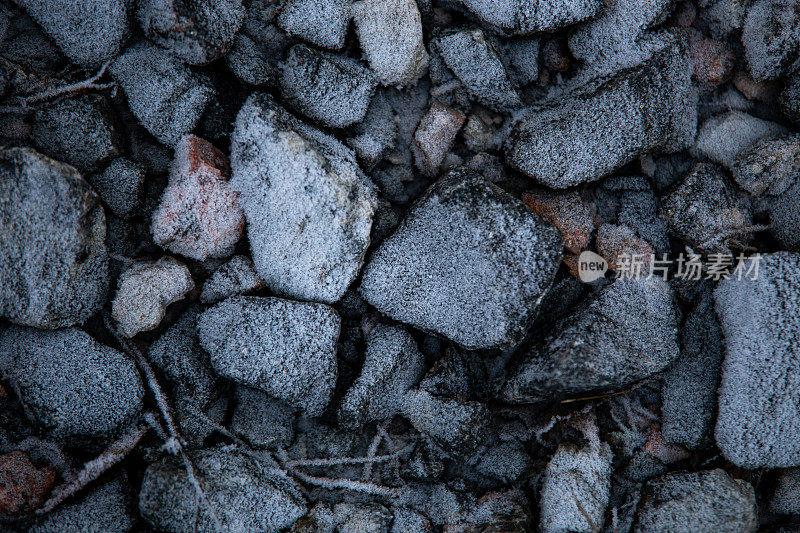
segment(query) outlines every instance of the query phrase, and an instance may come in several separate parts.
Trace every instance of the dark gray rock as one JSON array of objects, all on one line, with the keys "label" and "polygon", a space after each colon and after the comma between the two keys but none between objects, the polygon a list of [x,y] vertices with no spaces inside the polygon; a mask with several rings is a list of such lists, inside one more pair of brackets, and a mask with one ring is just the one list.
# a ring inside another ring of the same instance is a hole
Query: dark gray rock
[{"label": "dark gray rock", "polygon": [[318,46],[335,50],[341,49],[344,45],[351,14],[350,10],[351,0],[288,0],[283,5],[277,20],[279,26],[291,35],[298,37]]},{"label": "dark gray rock", "polygon": [[470,349],[514,346],[522,339],[535,316],[538,303],[552,282],[560,261],[563,242],[557,230],[527,209],[523,204],[477,174],[467,171],[454,171],[431,187],[408,212],[406,218],[392,236],[388,237],[374,253],[363,274],[360,291],[368,302],[392,318],[447,337]]},{"label": "dark gray rock", "polygon": [[317,51],[304,45],[295,45],[289,51],[287,59],[282,64],[279,84],[283,98],[294,108],[306,116],[329,127],[343,128],[363,120],[378,82],[370,71],[351,58]]},{"label": "dark gray rock", "polygon": [[739,159],[756,146],[761,141],[767,139],[773,139],[789,133],[785,127],[775,122],[762,119],[740,111],[731,111],[714,116],[705,121],[698,131],[696,142],[696,151],[728,169],[732,169]]},{"label": "dark gray rock", "polygon": [[791,135],[775,139],[770,139],[759,141],[739,158],[731,169],[732,176],[739,186],[752,194],[757,196],[763,193],[774,195],[779,195],[791,186],[800,172],[800,135]]},{"label": "dark gray rock", "polygon": [[204,283],[200,297],[201,302],[210,304],[215,303],[229,297],[243,294],[264,287],[264,281],[259,278],[252,261],[248,256],[236,255],[216,270]]},{"label": "dark gray rock", "polygon": [[783,193],[770,201],[768,209],[770,216],[770,231],[785,249],[796,251],[800,249],[800,180],[795,174],[793,184]]},{"label": "dark gray rock", "polygon": [[501,391],[501,399],[513,403],[525,403],[533,401],[547,401],[584,393],[620,390],[642,379],[661,371],[676,359],[679,354],[677,313],[672,291],[667,283],[657,277],[651,279],[620,279],[589,297],[570,315],[564,319],[541,342],[535,343],[530,352],[521,359]]},{"label": "dark gray rock", "polygon": [[373,97],[363,121],[353,127],[354,136],[347,140],[348,146],[353,149],[366,169],[376,165],[389,151],[395,145],[398,135],[398,128],[392,108],[383,91],[379,91]]},{"label": "dark gray rock", "polygon": [[[143,387],[134,362],[122,353],[99,343],[83,331],[73,328],[50,331],[14,326],[0,333],[0,372],[8,379],[29,413],[49,432],[59,440],[71,438],[82,442],[110,436],[135,418],[142,407]],[[69,440],[74,445],[78,441]]]},{"label": "dark gray rock", "polygon": [[537,80],[539,76],[539,66],[540,44],[539,39],[529,38],[521,38],[507,41],[504,46],[506,59],[509,73],[520,86],[529,84]]},{"label": "dark gray rock", "polygon": [[237,403],[231,419],[230,430],[235,433],[240,435],[252,445],[258,447],[269,447],[273,446],[288,447],[294,439],[295,410],[279,401],[272,398],[260,390],[242,386],[238,386],[236,390],[236,397]]},{"label": "dark gray rock", "polygon": [[790,120],[796,124],[800,125],[800,71],[788,79],[784,89],[780,95],[779,102],[782,113]]},{"label": "dark gray rock", "polygon": [[268,85],[276,88],[279,73],[278,66],[285,56],[286,49],[291,45],[292,39],[276,26],[275,21],[280,6],[271,0],[252,0],[248,6],[246,15],[241,29],[236,35],[232,48],[225,57],[226,63],[231,71],[243,82],[252,85]]},{"label": "dark gray rock", "polygon": [[796,468],[792,468],[781,472],[778,478],[777,484],[769,504],[769,511],[778,514],[791,514],[796,515],[800,514],[800,469]]},{"label": "dark gray rock", "polygon": [[232,297],[203,312],[198,323],[201,345],[210,353],[212,366],[220,375],[260,390],[288,404],[302,409],[310,416],[320,416],[330,400],[337,377],[336,344],[339,334],[341,321],[336,311],[326,305],[290,301],[276,298]]},{"label": "dark gray rock", "polygon": [[104,202],[115,215],[121,218],[129,218],[134,215],[142,203],[144,190],[145,173],[142,167],[126,158],[121,157],[113,160],[100,172],[90,176],[89,180]]},{"label": "dark gray rock", "polygon": [[[252,531],[280,531],[290,526],[306,513],[306,504],[299,485],[259,461],[244,454],[233,448],[219,448],[199,451],[192,457],[197,475],[221,527],[223,532]],[[208,510],[198,498],[183,466],[171,457],[149,466],[145,472],[139,499],[139,511],[156,530],[174,533],[213,532],[218,530]]]},{"label": "dark gray rock", "polygon": [[[756,281],[752,275],[743,275],[741,280],[732,277],[719,283],[715,292],[716,310],[725,338],[726,352],[719,391],[719,407],[715,441],[725,457],[734,464],[746,468],[783,468],[800,465],[800,409],[795,394],[800,382],[800,351],[795,340],[800,332],[800,318],[795,311],[800,299],[800,255],[782,252],[762,256]],[[752,258],[743,268],[752,267]]]},{"label": "dark gray rock", "polygon": [[360,270],[369,243],[373,215],[377,205],[377,195],[373,185],[360,169],[352,152],[332,137],[301,122],[278,105],[266,94],[255,94],[249,98],[239,113],[231,143],[232,172],[231,186],[240,193],[239,200],[248,222],[248,235],[255,267],[269,289],[277,294],[300,299],[332,303],[340,299]]},{"label": "dark gray rock", "polygon": [[237,32],[241,26],[246,13],[241,0],[193,0],[189,2],[181,0],[138,0],[136,8],[136,14],[140,25],[145,34],[150,40],[163,47],[187,63],[194,65],[204,65],[221,57],[230,47]]},{"label": "dark gray rock", "polygon": [[575,23],[592,18],[600,12],[604,4],[599,0],[538,0],[527,2],[520,2],[516,0],[501,0],[497,1],[475,0],[452,0],[451,3],[464,9],[476,17],[484,24],[498,31],[512,35],[525,35],[536,32],[557,30]]},{"label": "dark gray rock", "polygon": [[0,149],[0,247],[4,251],[0,256],[0,315],[16,323],[44,328],[55,328],[81,324],[103,307],[108,289],[108,253],[106,247],[106,219],[98,197],[73,167],[54,161],[28,148]]},{"label": "dark gray rock", "polygon": [[642,490],[642,497],[637,511],[636,522],[633,530],[637,533],[652,533],[668,531],[676,533],[694,533],[700,531],[711,531],[723,533],[751,533],[756,531],[758,523],[758,515],[753,487],[745,481],[733,479],[722,469],[692,473],[672,473],[648,482]]},{"label": "dark gray rock", "polygon": [[788,70],[797,60],[797,54],[800,47],[800,6],[792,0],[758,0],[749,8],[742,32],[742,41],[745,51],[745,56],[751,75],[758,81],[778,78]]}]

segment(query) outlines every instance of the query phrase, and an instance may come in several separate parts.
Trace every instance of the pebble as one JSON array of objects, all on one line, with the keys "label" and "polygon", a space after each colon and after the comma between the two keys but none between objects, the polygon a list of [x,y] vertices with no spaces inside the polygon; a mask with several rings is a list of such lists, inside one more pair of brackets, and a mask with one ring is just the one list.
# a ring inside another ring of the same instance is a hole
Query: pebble
[{"label": "pebble", "polygon": [[758,141],[750,148],[741,154],[730,170],[733,178],[739,186],[756,196],[765,193],[771,195],[779,195],[786,191],[794,182],[800,171],[800,135],[795,134],[773,139],[766,139]]},{"label": "pebble", "polygon": [[538,189],[523,193],[522,200],[534,212],[557,227],[564,238],[565,248],[571,252],[578,253],[588,245],[595,226],[590,206],[582,199],[580,193],[576,191],[555,192],[544,189]]},{"label": "pebble", "polygon": [[436,175],[440,167],[451,150],[458,134],[465,120],[465,116],[457,109],[446,106],[435,100],[420,122],[414,135],[413,150],[417,166],[424,175],[429,176]]},{"label": "pebble", "polygon": [[344,46],[349,23],[352,17],[350,0],[288,0],[283,6],[277,20],[279,26],[289,34],[305,40],[317,46],[334,50],[339,50]]},{"label": "pebble", "polygon": [[241,295],[264,287],[266,283],[258,276],[252,261],[248,256],[236,255],[216,270],[204,283],[200,296],[200,301],[209,304],[218,302],[232,296]]},{"label": "pebble", "polygon": [[118,217],[125,219],[134,216],[142,204],[144,196],[145,172],[141,166],[126,158],[121,157],[113,160],[101,171],[88,177],[90,182],[112,213]]}]

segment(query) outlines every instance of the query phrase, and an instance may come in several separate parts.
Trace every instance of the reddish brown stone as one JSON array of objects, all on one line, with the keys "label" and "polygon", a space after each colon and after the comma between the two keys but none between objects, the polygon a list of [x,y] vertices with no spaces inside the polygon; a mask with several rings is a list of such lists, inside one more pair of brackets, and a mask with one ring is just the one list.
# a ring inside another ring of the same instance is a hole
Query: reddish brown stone
[{"label": "reddish brown stone", "polygon": [[54,485],[56,477],[56,471],[50,467],[38,468],[32,464],[27,454],[21,451],[14,451],[0,456],[0,513],[14,516],[31,511],[39,507]]},{"label": "reddish brown stone", "polygon": [[708,87],[715,87],[730,80],[733,75],[736,64],[736,58],[732,49],[725,43],[704,37],[701,33],[691,27],[683,30],[688,37],[690,54],[694,69],[694,76],[697,81]]},{"label": "reddish brown stone", "polygon": [[562,192],[556,193],[543,190],[525,192],[522,196],[523,202],[536,213],[556,226],[562,234],[565,240],[565,248],[574,253],[578,253],[589,243],[594,226],[594,221],[589,207],[582,199],[578,191]]},{"label": "reddish brown stone", "polygon": [[596,240],[597,251],[608,263],[611,269],[617,271],[624,265],[618,264],[618,259],[622,256],[643,256],[643,261],[639,263],[641,267],[641,273],[645,275],[649,273],[649,269],[653,256],[653,248],[645,241],[637,237],[633,230],[625,225],[617,226],[609,224],[603,224],[598,230]]}]

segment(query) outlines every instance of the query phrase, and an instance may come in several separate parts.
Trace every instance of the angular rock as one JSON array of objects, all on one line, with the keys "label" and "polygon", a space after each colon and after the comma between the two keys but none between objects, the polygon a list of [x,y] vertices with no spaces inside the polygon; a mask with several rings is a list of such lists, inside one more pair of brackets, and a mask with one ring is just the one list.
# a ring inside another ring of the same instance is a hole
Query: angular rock
[{"label": "angular rock", "polygon": [[756,196],[765,193],[772,195],[780,195],[793,184],[800,172],[800,136],[796,134],[775,139],[759,140],[754,146],[742,154],[731,169],[731,174],[739,186]]},{"label": "angular rock", "polygon": [[390,533],[432,533],[433,529],[429,520],[422,514],[409,508],[399,507],[394,507],[392,510],[393,517],[392,526]]},{"label": "angular rock", "polygon": [[348,146],[352,148],[363,164],[368,168],[375,166],[395,144],[398,136],[398,125],[395,120],[395,115],[390,104],[383,91],[378,91],[372,99],[363,121],[353,127],[355,135],[347,140]]},{"label": "angular rock", "polygon": [[778,514],[800,514],[800,469],[794,468],[781,472],[776,487],[769,504],[769,511]]},{"label": "angular rock", "polygon": [[[306,504],[298,484],[232,447],[198,451],[193,458],[196,473],[223,531],[280,531],[289,527],[306,512]],[[218,530],[208,510],[198,498],[183,466],[170,457],[149,466],[145,472],[138,504],[141,514],[157,530],[179,533],[201,532],[208,533]]]},{"label": "angular rock", "polygon": [[529,211],[523,204],[475,173],[467,171],[454,171],[431,187],[410,210],[398,229],[379,246],[363,273],[360,292],[369,303],[392,318],[447,337],[469,349],[513,346],[521,340],[536,314],[536,307],[552,281],[561,258],[562,240],[557,230]]},{"label": "angular rock", "polygon": [[243,294],[255,290],[263,288],[265,284],[263,280],[259,278],[251,259],[246,256],[236,255],[214,272],[204,283],[200,297],[202,303],[215,303],[229,297]]},{"label": "angular rock", "polygon": [[281,108],[267,95],[257,94],[250,97],[239,113],[231,143],[233,177],[230,184],[240,193],[239,199],[248,222],[248,234],[255,268],[268,287],[277,294],[301,299],[333,303],[341,297],[360,270],[369,243],[373,215],[377,206],[377,196],[374,187],[360,169],[352,152],[333,138],[304,124]]},{"label": "angular rock", "polygon": [[145,179],[145,173],[141,166],[124,157],[120,157],[111,161],[104,170],[89,177],[90,182],[110,210],[117,216],[121,218],[129,218],[134,215],[141,205],[143,198]]},{"label": "angular rock", "polygon": [[[716,429],[716,442],[725,457],[734,464],[746,468],[785,468],[800,465],[800,407],[795,400],[800,372],[800,358],[797,344],[793,341],[800,330],[800,318],[793,310],[800,301],[800,254],[782,253],[762,255],[756,281],[749,275],[742,275],[741,281],[734,276],[719,283],[715,292],[716,310],[725,338],[726,352],[719,391],[719,408]],[[750,259],[742,266],[746,270],[757,259]]]},{"label": "angular rock", "polygon": [[228,185],[229,167],[227,157],[210,143],[192,134],[183,138],[177,145],[169,182],[153,215],[151,228],[154,242],[167,250],[202,262],[210,257],[218,258],[230,255],[244,230],[245,218],[237,199],[239,195]]},{"label": "angular rock", "polygon": [[526,85],[536,81],[539,77],[539,66],[540,44],[539,39],[527,38],[509,40],[505,45],[505,56],[507,60],[509,69],[508,70],[518,85]]},{"label": "angular rock", "polygon": [[404,328],[377,324],[367,336],[364,362],[361,373],[343,398],[338,415],[340,426],[356,430],[368,423],[388,419],[399,413],[405,394],[416,385],[424,372],[425,359],[418,349],[415,341]]},{"label": "angular rock", "polygon": [[0,373],[7,377],[30,414],[50,433],[58,439],[70,438],[89,441],[107,437],[135,419],[142,407],[143,387],[134,362],[122,353],[99,343],[83,331],[73,328],[50,331],[14,326],[0,333]]},{"label": "angular rock", "polygon": [[465,119],[464,115],[459,110],[445,106],[438,101],[434,101],[427,113],[423,117],[414,135],[414,142],[412,146],[417,166],[426,176],[434,176],[449,153]]},{"label": "angular rock", "polygon": [[189,64],[196,65],[205,65],[221,57],[230,47],[237,32],[240,28],[244,19],[245,11],[241,0],[196,0],[189,2],[178,0],[139,0],[136,7],[136,15],[143,32],[149,39]]},{"label": "angular rock", "polygon": [[164,317],[167,306],[181,299],[195,287],[190,272],[186,266],[169,256],[166,256],[155,262],[136,262],[119,276],[116,296],[112,303],[112,316],[119,326],[123,335],[132,337],[141,332],[155,329]]},{"label": "angular rock", "polygon": [[111,74],[119,83],[126,95],[130,109],[143,126],[161,142],[174,148],[182,137],[192,131],[198,123],[206,107],[214,94],[213,87],[200,79],[178,59],[156,45],[138,44],[129,48],[111,64]]},{"label": "angular rock", "polygon": [[421,19],[417,4],[414,0],[362,0],[352,4],[351,8],[358,38],[366,60],[383,85],[392,86],[414,85],[428,65],[429,58],[424,46]]},{"label": "angular rock", "polygon": [[667,531],[679,533],[689,533],[701,531],[712,531],[724,533],[751,533],[756,531],[758,522],[757,509],[753,487],[745,481],[733,479],[722,469],[690,473],[672,473],[651,481],[642,489],[642,496],[636,514],[636,520],[633,530],[637,533],[653,533]]},{"label": "angular rock", "polygon": [[577,394],[619,390],[664,369],[677,358],[679,351],[677,313],[670,286],[658,276],[651,279],[619,279],[589,297],[555,327],[553,332],[537,343],[510,373],[510,377],[501,391],[501,399],[511,403],[525,403],[558,399]]},{"label": "angular rock", "polygon": [[564,238],[566,249],[574,253],[578,253],[588,244],[594,229],[594,222],[590,207],[576,190],[562,193],[549,191],[544,188],[523,193],[522,198],[523,202],[536,213],[556,226]]},{"label": "angular rock", "polygon": [[279,5],[271,0],[252,0],[248,6],[247,13],[241,29],[235,37],[233,46],[224,59],[228,66],[241,81],[253,85],[264,85],[277,86],[278,66],[283,59],[287,48],[291,45],[291,38],[275,25],[275,20],[278,14]]},{"label": "angular rock", "polygon": [[524,445],[518,441],[512,440],[492,446],[480,454],[479,460],[473,467],[481,474],[500,481],[505,484],[516,482],[529,475],[534,469],[534,464],[530,456],[526,453]]},{"label": "angular rock", "polygon": [[0,247],[4,251],[0,256],[0,315],[16,323],[43,328],[57,328],[83,323],[104,305],[108,289],[108,253],[106,247],[106,220],[99,199],[74,168],[50,159],[28,148],[0,149]]},{"label": "angular rock", "polygon": [[301,44],[293,46],[289,51],[288,57],[281,65],[281,72],[279,82],[283,98],[294,108],[306,116],[329,127],[343,128],[363,120],[378,82],[370,72],[353,59],[343,56],[320,52]]},{"label": "angular rock", "polygon": [[17,0],[16,3],[27,11],[41,26],[71,60],[79,65],[88,66],[98,65],[111,59],[119,53],[128,34],[127,0],[98,1],[94,0],[55,0],[44,2],[37,0]]},{"label": "angular rock", "polygon": [[203,313],[198,324],[201,345],[210,353],[211,362],[218,374],[262,391],[293,406],[303,409],[308,416],[320,416],[330,400],[337,377],[336,344],[339,334],[341,321],[336,311],[326,305],[291,301],[275,298],[233,297],[218,304]]},{"label": "angular rock", "polygon": [[710,159],[729,169],[733,168],[739,158],[755,147],[759,141],[776,138],[789,132],[786,128],[777,123],[758,118],[739,111],[732,111],[727,113],[710,118],[703,123],[697,134],[696,150]]},{"label": "angular rock", "polygon": [[499,111],[514,109],[522,105],[520,97],[510,80],[497,51],[481,29],[473,29],[454,32],[436,39],[434,45],[447,66],[465,86],[470,95],[480,103],[492,109]]},{"label": "angular rock", "polygon": [[278,25],[289,34],[303,39],[320,47],[338,50],[344,46],[348,27],[351,17],[350,0],[288,0],[283,6],[277,20]]},{"label": "angular rock", "polygon": [[652,264],[653,248],[645,241],[637,237],[632,229],[624,225],[603,224],[597,230],[595,247],[600,255],[606,260],[610,269],[622,273],[627,269],[635,268],[631,263],[635,258],[638,262],[640,257],[642,261],[642,272],[648,273]]},{"label": "angular rock", "polygon": [[788,79],[784,89],[780,95],[779,102],[782,113],[790,120],[800,126],[800,71]]},{"label": "angular rock", "polygon": [[526,35],[531,33],[556,30],[583,20],[589,19],[600,13],[605,3],[599,0],[537,0],[529,2],[521,2],[517,0],[501,0],[497,1],[475,0],[452,0],[453,4],[463,8],[476,17],[484,24],[497,31],[511,35]]},{"label": "angular rock", "polygon": [[510,165],[543,185],[560,189],[599,179],[644,154],[656,151],[676,151],[692,143],[695,137],[697,96],[692,86],[688,56],[680,43],[672,43],[656,53],[642,65],[624,70],[610,78],[597,80],[576,91],[548,100],[515,125],[505,147],[506,160]]},{"label": "angular rock", "polygon": [[769,204],[770,226],[770,231],[778,241],[780,245],[789,250],[800,251],[800,179],[795,175],[795,181],[786,191],[776,198]]},{"label": "angular rock", "polygon": [[749,69],[753,77],[758,81],[778,78],[797,62],[800,45],[800,7],[793,0],[758,0],[749,8],[742,32],[742,40]]},{"label": "angular rock", "polygon": [[258,390],[242,386],[238,386],[236,390],[237,403],[231,419],[230,430],[246,439],[251,445],[259,447],[270,447],[274,446],[287,447],[291,444],[294,438],[294,428],[295,416],[294,409]]}]

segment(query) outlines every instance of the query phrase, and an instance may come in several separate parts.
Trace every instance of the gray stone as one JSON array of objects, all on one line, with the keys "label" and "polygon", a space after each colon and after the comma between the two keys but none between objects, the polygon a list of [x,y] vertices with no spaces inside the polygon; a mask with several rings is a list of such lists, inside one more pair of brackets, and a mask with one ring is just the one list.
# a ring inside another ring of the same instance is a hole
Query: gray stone
[{"label": "gray stone", "polygon": [[350,0],[287,0],[283,6],[277,20],[278,25],[288,33],[321,47],[338,50],[344,46],[348,27],[351,17]]},{"label": "gray stone", "polygon": [[800,407],[796,400],[796,391],[800,385],[800,350],[794,340],[800,332],[800,318],[795,311],[800,301],[800,254],[782,253],[762,255],[756,280],[746,271],[757,259],[751,259],[743,265],[741,280],[734,276],[719,283],[715,293],[716,309],[725,337],[726,352],[719,391],[719,407],[715,441],[725,457],[733,463],[744,468],[784,468],[800,465]]},{"label": "gray stone", "polygon": [[731,169],[731,174],[740,187],[757,196],[763,193],[774,195],[780,195],[793,184],[800,172],[800,135],[795,134],[775,139],[761,140],[740,156]]},{"label": "gray stone", "polygon": [[795,468],[782,471],[778,478],[777,484],[769,504],[769,511],[778,514],[792,514],[796,515],[800,514],[800,469]]},{"label": "gray stone", "polygon": [[495,30],[512,35],[525,35],[536,32],[557,30],[583,20],[589,19],[600,13],[605,4],[600,0],[538,0],[523,2],[516,0],[452,0],[453,4],[460,6],[476,17],[484,24]]},{"label": "gray stone", "polygon": [[294,438],[294,430],[295,414],[294,409],[258,390],[238,385],[236,389],[236,397],[237,403],[234,409],[230,425],[230,430],[246,439],[252,445],[258,447],[266,447],[277,446],[286,448],[291,444]]},{"label": "gray stone", "polygon": [[248,224],[247,230],[256,269],[268,288],[277,294],[294,298],[332,303],[340,299],[360,270],[369,243],[373,214],[377,207],[377,195],[374,187],[360,169],[352,152],[332,137],[304,124],[279,106],[266,94],[252,95],[239,112],[231,143],[233,177],[230,184],[240,193],[239,203],[243,207]]},{"label": "gray stone", "polygon": [[142,167],[126,158],[121,157],[111,161],[104,170],[90,176],[89,180],[104,202],[115,215],[121,218],[129,218],[134,215],[141,205],[143,199],[145,175]]},{"label": "gray stone", "polygon": [[790,120],[800,126],[800,71],[788,79],[783,90],[780,95],[779,102],[782,113]]},{"label": "gray stone", "polygon": [[745,56],[751,75],[758,81],[778,78],[793,66],[797,59],[797,53],[800,48],[800,6],[792,0],[758,0],[748,10],[741,37],[745,52]]},{"label": "gray stone", "polygon": [[557,230],[527,209],[523,204],[477,174],[467,171],[454,171],[431,187],[410,210],[398,229],[379,246],[363,273],[360,291],[368,302],[392,318],[447,337],[470,349],[514,346],[522,339],[535,316],[537,305],[552,282],[560,261],[563,242]]},{"label": "gray stone", "polygon": [[276,298],[234,297],[217,304],[203,313],[198,324],[201,345],[209,352],[212,364],[217,373],[242,384],[256,388],[288,404],[302,409],[310,416],[320,416],[330,400],[337,379],[336,344],[339,334],[341,321],[336,311],[326,305],[291,301]]},{"label": "gray stone", "polygon": [[783,193],[770,202],[769,206],[770,220],[770,231],[784,248],[795,251],[800,250],[800,179],[795,175],[795,182]]},{"label": "gray stone", "polygon": [[44,328],[57,328],[83,323],[104,305],[108,289],[108,253],[106,247],[106,219],[98,197],[73,167],[54,161],[28,148],[0,149],[0,247],[4,251],[0,256],[0,315],[16,323]]},{"label": "gray stone", "polygon": [[110,436],[135,419],[141,408],[144,391],[134,362],[122,353],[99,343],[83,331],[73,328],[50,331],[14,326],[0,333],[0,371],[10,382],[31,415],[53,436],[61,440],[71,438],[87,442]]},{"label": "gray stone", "polygon": [[258,275],[251,259],[246,256],[236,255],[214,272],[204,283],[200,297],[202,303],[215,303],[229,297],[239,295],[265,287],[264,281]]},{"label": "gray stone", "polygon": [[729,169],[733,168],[740,158],[764,139],[773,139],[789,132],[786,128],[777,123],[761,119],[740,111],[731,111],[724,114],[712,117],[704,122],[697,133],[696,150],[701,154]]}]

